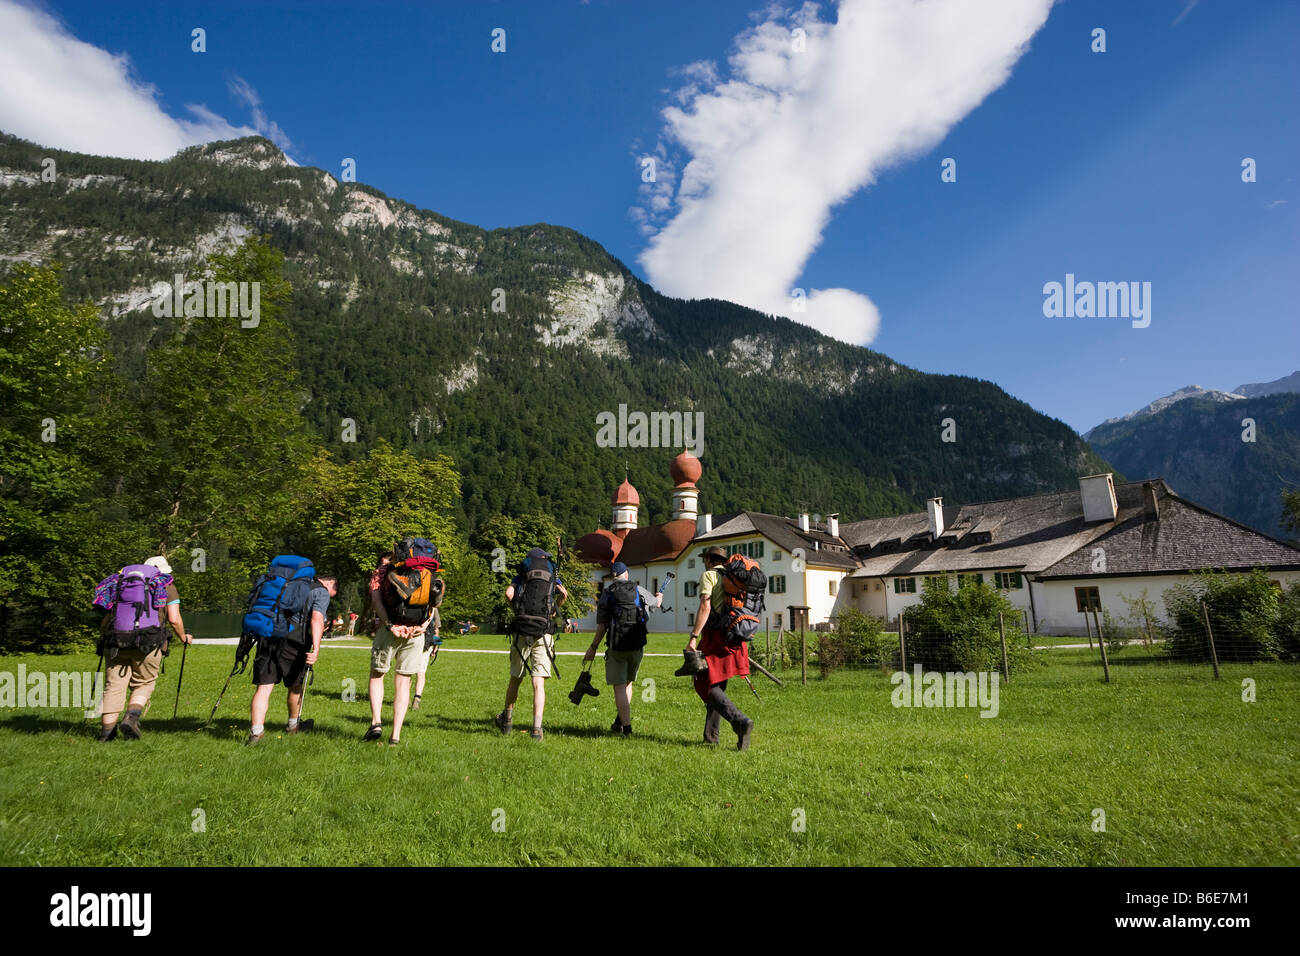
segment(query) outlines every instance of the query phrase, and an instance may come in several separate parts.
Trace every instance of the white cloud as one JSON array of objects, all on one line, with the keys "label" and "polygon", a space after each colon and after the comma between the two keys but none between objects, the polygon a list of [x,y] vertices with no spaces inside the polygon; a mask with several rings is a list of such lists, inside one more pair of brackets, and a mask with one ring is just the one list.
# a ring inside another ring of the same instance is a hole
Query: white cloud
[{"label": "white cloud", "polygon": [[247,104],[253,113],[254,126],[235,125],[201,104],[186,104],[190,118],[173,118],[161,109],[156,88],[134,76],[129,58],[124,54],[113,54],[74,37],[63,24],[44,11],[7,0],[0,0],[0,129],[39,144],[91,154],[162,160],[191,145],[261,133],[284,147],[289,143],[282,130],[262,112],[256,92],[240,78],[231,81],[231,92]]},{"label": "white cloud", "polygon": [[[1005,80],[1048,14],[1053,0],[1001,0],[997,3],[973,3],[968,0],[842,0],[836,21],[820,19],[818,5],[809,3],[791,13],[768,7],[760,23],[738,35],[726,78],[706,61],[684,67],[685,86],[663,112],[662,139],[683,154],[671,216],[643,208],[633,216],[656,231],[639,259],[652,283],[667,294],[687,298],[718,297],[798,320],[844,341],[868,344],[879,329],[879,312],[868,297],[849,289],[808,289],[806,313],[793,313],[790,296],[836,205],[873,182],[883,169],[931,148]],[[805,30],[806,52],[795,52],[791,30]]]}]

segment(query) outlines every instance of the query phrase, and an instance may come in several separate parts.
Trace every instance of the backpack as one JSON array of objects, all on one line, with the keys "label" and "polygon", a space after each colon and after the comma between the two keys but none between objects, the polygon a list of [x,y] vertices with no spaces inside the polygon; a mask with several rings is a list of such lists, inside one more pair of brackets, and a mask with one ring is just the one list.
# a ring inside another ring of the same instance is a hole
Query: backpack
[{"label": "backpack", "polygon": [[556,577],[556,566],[549,558],[539,556],[525,559],[519,568],[523,581],[514,598],[515,616],[513,626],[513,633],[530,639],[530,644],[552,630],[553,600]]},{"label": "backpack", "polygon": [[432,542],[423,538],[406,538],[399,542],[394,549],[394,563],[381,584],[380,598],[391,622],[400,625],[421,625],[432,616],[433,610],[441,604],[445,586],[443,580],[436,576],[441,569],[440,551]]},{"label": "backpack", "polygon": [[280,555],[273,559],[267,571],[257,579],[250,593],[242,624],[244,634],[264,640],[280,641],[305,628],[306,623],[304,619],[311,591],[315,585],[315,569],[310,559],[292,555]]},{"label": "backpack", "polygon": [[404,539],[395,546],[393,562],[395,567],[416,568],[430,568],[434,570],[440,570],[442,565],[440,552],[436,545],[426,538],[413,537]]},{"label": "backpack", "polygon": [[732,646],[747,642],[752,642],[759,626],[759,616],[765,609],[764,594],[767,584],[767,577],[756,562],[739,553],[733,553],[721,568],[724,600],[718,612],[718,625],[723,631],[727,643]]},{"label": "backpack", "polygon": [[616,651],[632,651],[644,647],[647,642],[647,613],[637,585],[630,581],[615,580],[606,590],[609,611],[608,628],[610,649]]},{"label": "backpack", "polygon": [[99,583],[95,588],[93,606],[112,613],[111,628],[101,644],[101,649],[114,648],[136,648],[147,653],[162,647],[167,643],[160,610],[167,604],[166,586],[174,579],[150,565],[129,565]]}]

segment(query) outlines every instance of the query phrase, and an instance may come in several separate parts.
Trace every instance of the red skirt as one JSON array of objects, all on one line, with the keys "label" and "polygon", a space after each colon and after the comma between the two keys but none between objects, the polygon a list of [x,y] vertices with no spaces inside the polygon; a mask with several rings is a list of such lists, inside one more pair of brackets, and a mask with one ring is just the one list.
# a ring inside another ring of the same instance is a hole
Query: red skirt
[{"label": "red skirt", "polygon": [[694,676],[694,688],[698,696],[707,703],[709,689],[714,685],[735,677],[749,676],[748,643],[743,642],[735,646],[728,646],[721,630],[707,627],[703,631],[697,648],[704,656],[709,670]]}]

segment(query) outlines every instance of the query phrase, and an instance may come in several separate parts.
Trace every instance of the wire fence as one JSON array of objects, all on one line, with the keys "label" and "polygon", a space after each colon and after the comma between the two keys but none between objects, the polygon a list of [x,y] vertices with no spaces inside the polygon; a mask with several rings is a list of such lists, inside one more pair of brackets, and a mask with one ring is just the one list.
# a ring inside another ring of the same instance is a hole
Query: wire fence
[{"label": "wire fence", "polygon": [[950,620],[941,625],[906,613],[899,616],[896,630],[886,630],[882,621],[862,616],[838,620],[801,631],[768,628],[759,633],[751,649],[751,658],[782,677],[792,672],[803,682],[842,670],[906,671],[917,666],[926,671],[1000,671],[1007,682],[1022,668],[1058,661],[1077,664],[1091,660],[1104,680],[1110,680],[1112,669],[1143,665],[1176,664],[1203,666],[1206,679],[1218,678],[1224,665],[1263,661],[1300,662],[1300,630],[1289,618],[1255,614],[1246,606],[1209,606],[1202,601],[1185,603],[1173,609],[1166,621],[1148,614],[1118,622],[1098,607],[1080,616],[1087,619],[1083,636],[1057,636],[1032,633],[1028,616],[1020,613]]}]

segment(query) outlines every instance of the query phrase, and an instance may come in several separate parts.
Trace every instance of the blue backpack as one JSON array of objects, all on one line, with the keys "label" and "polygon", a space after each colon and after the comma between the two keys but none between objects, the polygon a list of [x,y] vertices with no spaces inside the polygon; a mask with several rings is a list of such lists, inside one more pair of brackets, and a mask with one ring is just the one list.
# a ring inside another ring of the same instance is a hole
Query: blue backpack
[{"label": "blue backpack", "polygon": [[250,594],[243,622],[243,633],[262,639],[283,640],[306,623],[303,619],[307,608],[311,590],[315,582],[315,570],[310,559],[289,555],[282,555],[274,558],[267,571],[257,579]]}]

